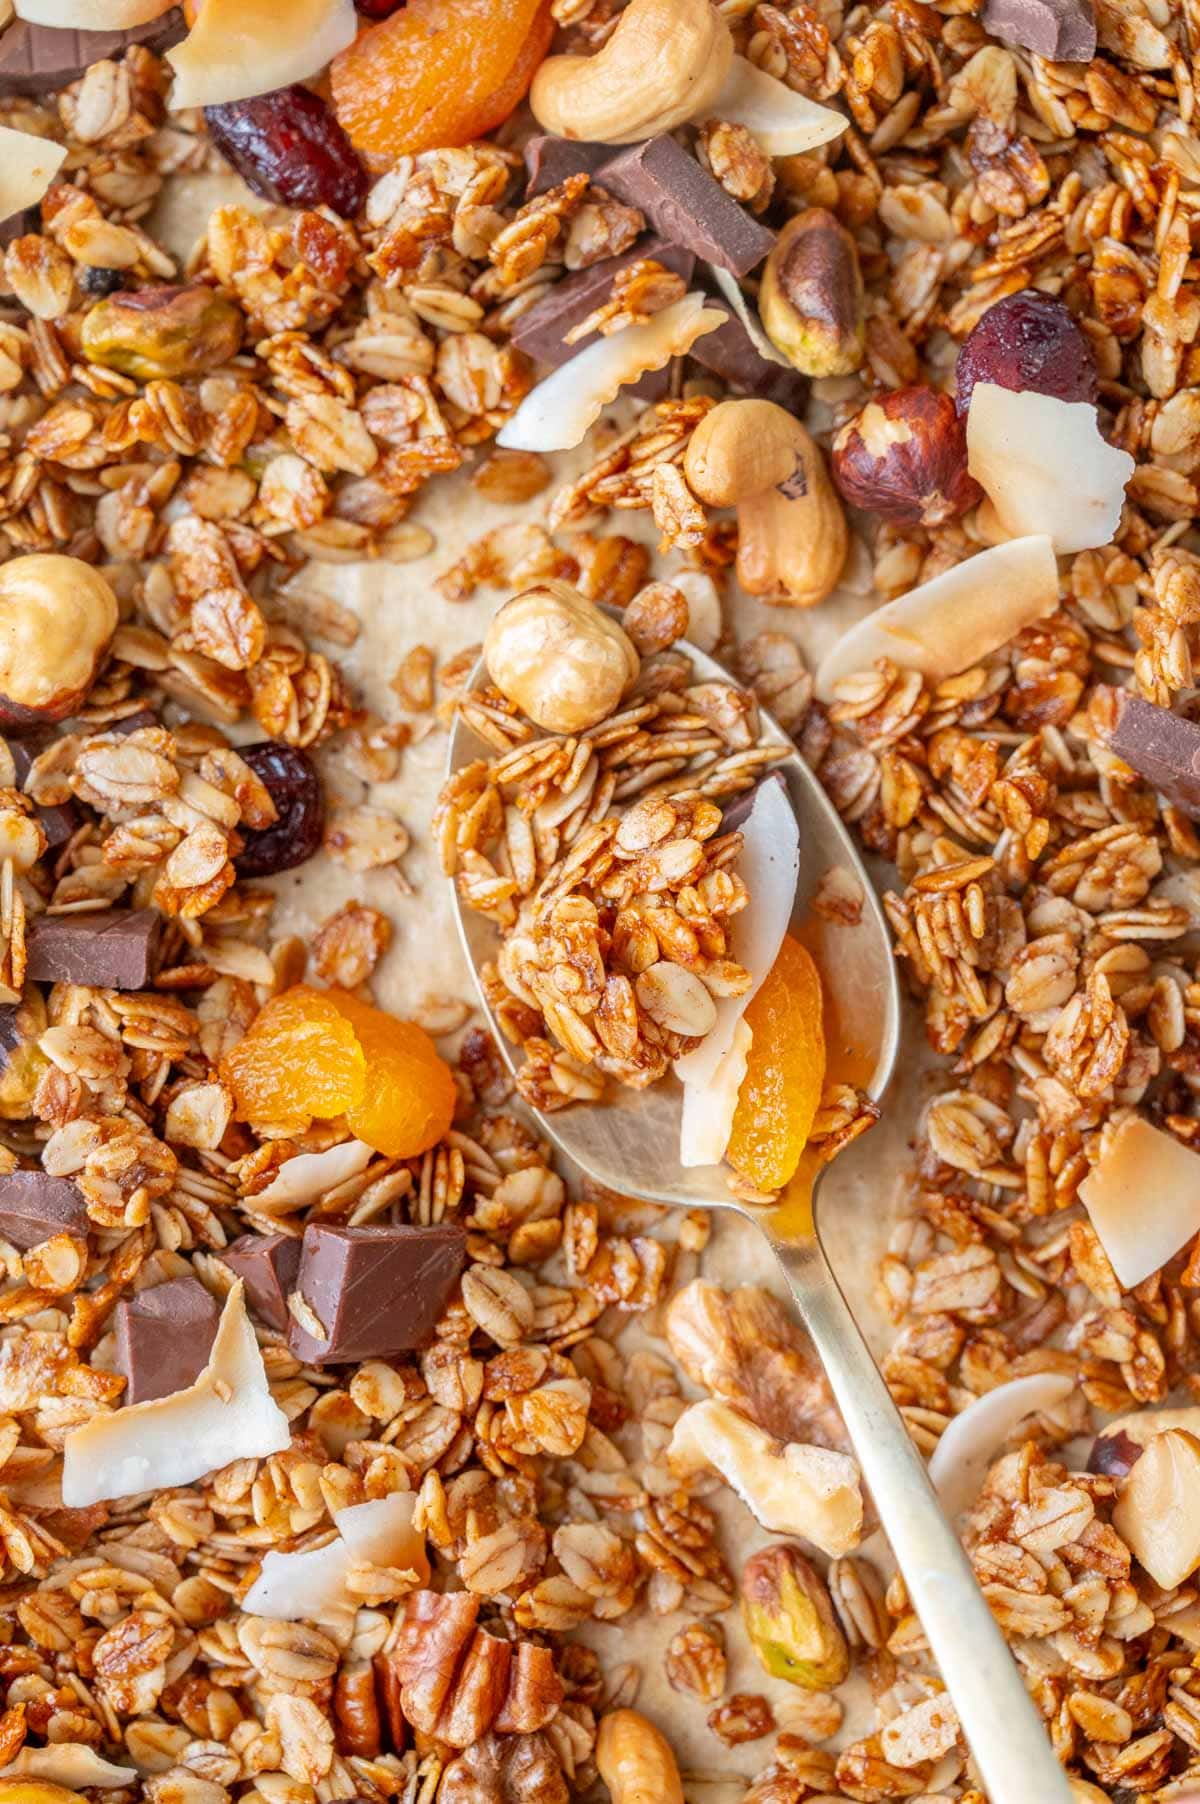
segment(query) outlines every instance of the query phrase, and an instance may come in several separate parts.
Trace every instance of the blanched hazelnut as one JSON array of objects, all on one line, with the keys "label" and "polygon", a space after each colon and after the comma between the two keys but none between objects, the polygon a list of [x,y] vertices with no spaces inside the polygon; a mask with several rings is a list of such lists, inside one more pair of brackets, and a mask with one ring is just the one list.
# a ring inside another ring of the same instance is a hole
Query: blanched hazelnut
[{"label": "blanched hazelnut", "polygon": [[863,282],[854,240],[831,212],[814,206],[791,218],[781,231],[764,267],[759,299],[760,317],[770,339],[796,369],[812,377],[850,374],[861,366],[865,353],[865,303]]},{"label": "blanched hazelnut", "polygon": [[65,718],[83,703],[118,624],[118,605],[112,589],[98,570],[78,559],[60,554],[32,554],[14,558],[0,567],[0,729],[16,729]]},{"label": "blanched hazelnut", "polygon": [[84,318],[81,343],[87,360],[146,381],[192,377],[219,366],[237,353],[244,324],[238,307],[204,283],[191,286],[163,286],[112,295],[93,306]]},{"label": "blanched hazelnut", "polygon": [[593,603],[563,581],[549,580],[508,601],[494,616],[485,637],[484,654],[489,675],[500,691],[537,725],[554,732],[579,732],[597,724],[612,712],[640,669],[638,654],[625,632]]},{"label": "blanched hazelnut", "polygon": [[937,526],[959,516],[981,498],[982,490],[968,471],[966,433],[951,398],[930,387],[918,384],[884,393],[873,399],[838,432],[833,442],[831,462],[835,481],[845,501],[897,524]]}]

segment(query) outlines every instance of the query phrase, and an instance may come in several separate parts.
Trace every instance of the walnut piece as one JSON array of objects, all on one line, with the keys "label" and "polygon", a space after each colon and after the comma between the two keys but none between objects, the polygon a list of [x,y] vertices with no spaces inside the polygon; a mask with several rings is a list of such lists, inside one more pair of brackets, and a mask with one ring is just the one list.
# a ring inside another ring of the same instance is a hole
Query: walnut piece
[{"label": "walnut piece", "polygon": [[548,1739],[540,1734],[505,1736],[487,1733],[446,1766],[438,1793],[440,1804],[567,1804],[569,1793],[562,1769]]}]

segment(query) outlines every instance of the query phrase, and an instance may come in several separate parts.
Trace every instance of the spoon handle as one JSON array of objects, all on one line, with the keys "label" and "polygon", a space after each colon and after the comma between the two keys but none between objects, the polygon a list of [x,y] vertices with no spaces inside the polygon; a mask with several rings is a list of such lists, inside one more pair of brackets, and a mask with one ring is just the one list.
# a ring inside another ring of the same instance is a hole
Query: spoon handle
[{"label": "spoon handle", "polygon": [[1011,1654],[981,1592],[960,1542],[941,1510],[921,1458],[890,1395],[818,1242],[813,1239],[773,1243],[824,1367],[884,1529],[952,1701],[991,1804],[1072,1804],[1068,1784]]}]

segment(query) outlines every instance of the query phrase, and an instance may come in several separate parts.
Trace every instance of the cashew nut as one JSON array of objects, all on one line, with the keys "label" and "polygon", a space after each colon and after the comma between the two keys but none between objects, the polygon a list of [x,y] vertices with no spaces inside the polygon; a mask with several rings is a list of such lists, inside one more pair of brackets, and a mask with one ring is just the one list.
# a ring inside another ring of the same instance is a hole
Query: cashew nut
[{"label": "cashew nut", "polygon": [[539,67],[530,92],[530,104],[537,122],[547,131],[563,138],[613,144],[631,143],[673,130],[712,106],[732,64],[733,44],[728,26],[709,0],[631,0],[604,47],[593,56],[563,55],[548,57]]},{"label": "cashew nut", "polygon": [[637,1711],[625,1708],[610,1712],[601,1719],[595,1751],[597,1769],[609,1790],[614,1804],[684,1804],[684,1794],[678,1766],[670,1745],[656,1726]]},{"label": "cashew nut", "polygon": [[824,600],[835,589],[846,560],[848,536],[843,509],[830,481],[821,452],[803,425],[783,408],[763,399],[724,401],[707,414],[692,436],[684,464],[688,482],[697,497],[713,505],[737,505],[739,538],[737,569],[740,583],[749,593],[775,595],[797,606],[811,606]]}]

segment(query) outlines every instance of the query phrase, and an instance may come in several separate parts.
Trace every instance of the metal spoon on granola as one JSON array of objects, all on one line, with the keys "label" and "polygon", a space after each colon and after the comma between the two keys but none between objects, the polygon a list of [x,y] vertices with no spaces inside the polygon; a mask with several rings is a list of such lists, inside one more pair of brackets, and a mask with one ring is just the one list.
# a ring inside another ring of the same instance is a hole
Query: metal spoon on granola
[{"label": "metal spoon on granola", "polygon": [[[798,825],[801,851],[789,930],[815,954],[843,1073],[857,1080],[872,1104],[884,1097],[900,1047],[900,1002],[886,922],[849,835],[813,773],[780,728],[739,691],[718,662],[681,640],[643,666],[634,686],[620,666],[620,633],[598,609],[581,622],[573,598],[559,595],[559,618],[517,622],[534,633],[524,668],[540,695],[507,681],[494,688],[482,659],[455,714],[438,825],[464,948],[495,1037],[543,1134],[586,1176],[601,1186],[675,1208],[733,1208],[769,1239],[822,1362],[881,1521],[993,1804],[1067,1804],[1069,1789],[1013,1659],[833,1273],[821,1241],[819,1195],[823,1165],[812,1154],[780,1200],[757,1206],[744,1200],[729,1167],[680,1163],[681,1083],[654,1070],[605,1090],[583,1058],[551,1046],[538,1017],[545,992],[522,1001],[521,954],[532,952],[528,902],[536,895],[577,901],[595,830],[649,794],[728,800],[773,768],[782,778]],[[596,984],[586,906],[557,916],[565,931],[561,996]],[[584,651],[548,712],[540,701],[564,644]],[[857,896],[837,924],[811,907],[822,880]],[[594,680],[608,687],[602,720],[575,718],[579,695]],[[702,711],[742,710],[752,730],[714,732]],[[490,672],[497,677],[501,662],[489,638]],[[499,841],[505,849],[495,865],[484,851]]]}]

